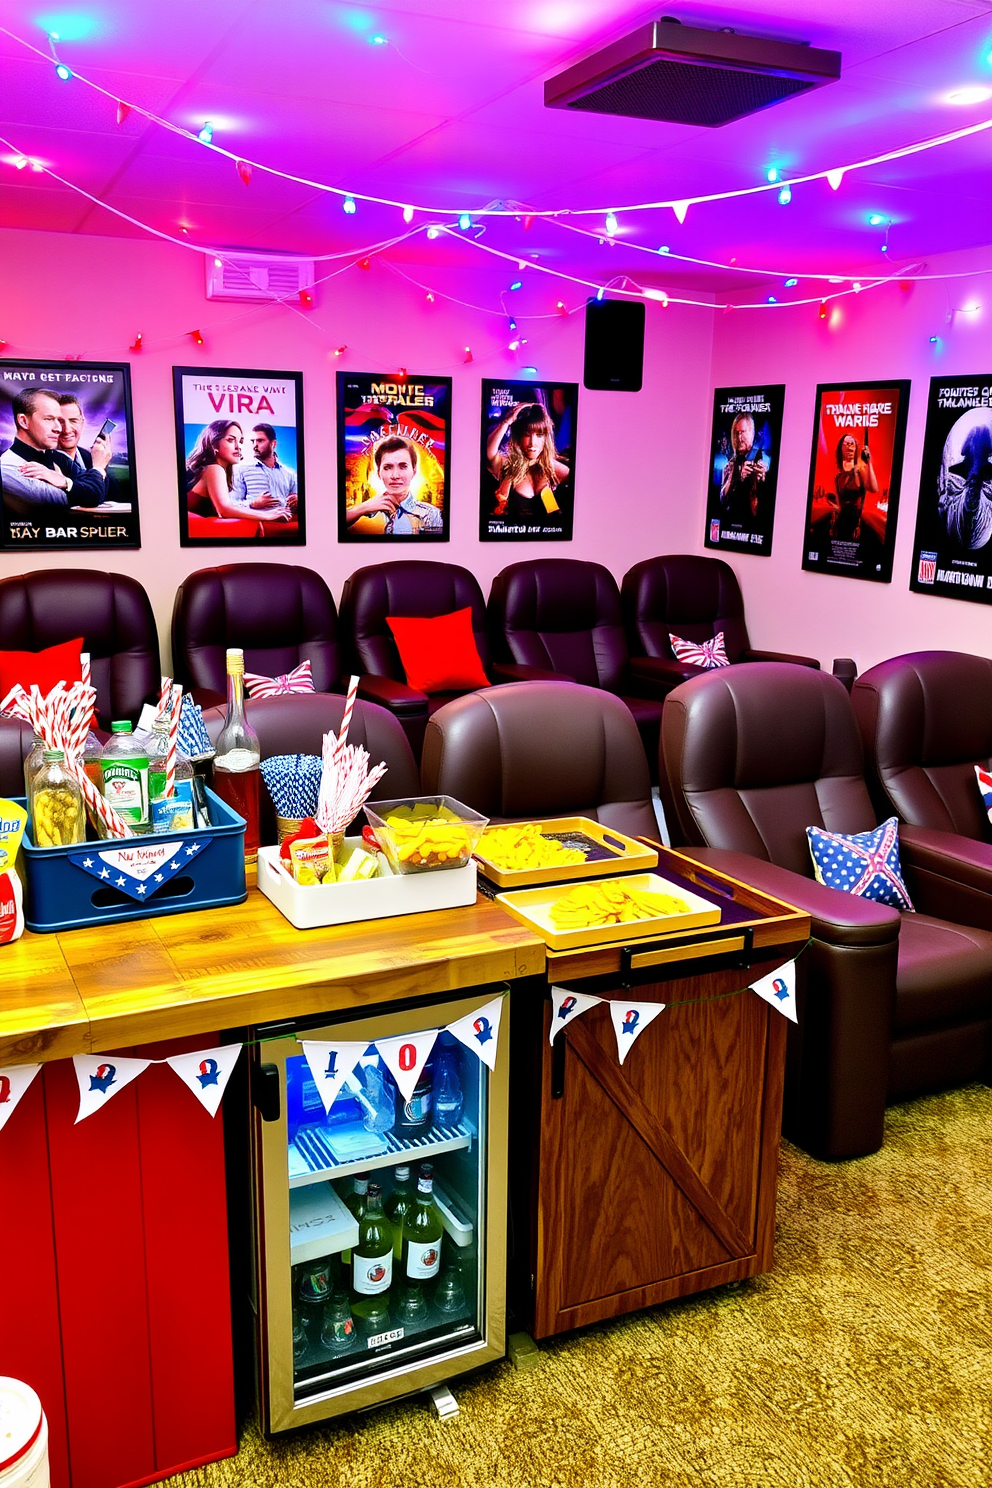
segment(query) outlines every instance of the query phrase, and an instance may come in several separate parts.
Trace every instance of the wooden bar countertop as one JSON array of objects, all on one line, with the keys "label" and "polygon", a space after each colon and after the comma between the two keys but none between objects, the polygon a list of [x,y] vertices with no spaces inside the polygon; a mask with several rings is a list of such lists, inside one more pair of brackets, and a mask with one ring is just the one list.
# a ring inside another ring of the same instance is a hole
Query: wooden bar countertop
[{"label": "wooden bar countertop", "polygon": [[200,1034],[279,1018],[340,1011],[422,994],[458,990],[489,982],[542,974],[546,963],[544,942],[481,895],[474,906],[306,931],[296,930],[256,888],[251,888],[245,904],[51,934],[24,933],[18,941],[0,948],[0,1065],[32,1063]]}]

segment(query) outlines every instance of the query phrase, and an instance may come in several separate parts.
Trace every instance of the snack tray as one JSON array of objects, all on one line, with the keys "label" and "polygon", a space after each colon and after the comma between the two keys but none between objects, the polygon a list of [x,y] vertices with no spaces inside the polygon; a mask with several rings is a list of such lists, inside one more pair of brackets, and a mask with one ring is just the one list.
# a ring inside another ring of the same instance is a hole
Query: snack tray
[{"label": "snack tray", "polygon": [[[354,882],[301,886],[280,866],[278,846],[269,846],[259,850],[257,880],[258,888],[297,929],[308,929],[471,905],[476,901],[476,865],[472,860],[461,868],[407,875],[395,874],[380,854],[380,877]],[[361,837],[345,837],[344,848],[361,849]]]},{"label": "snack tray", "polygon": [[684,901],[688,906],[686,911],[617,924],[562,930],[556,927],[550,916],[551,907],[567,891],[561,884],[500,894],[495,898],[509,913],[539,934],[550,949],[558,951],[605,945],[624,945],[632,941],[715,924],[721,920],[721,909],[684,888],[682,884],[653,873],[644,873],[615,880],[623,886],[649,892],[670,894]]},{"label": "snack tray", "polygon": [[588,818],[570,817],[527,823],[491,823],[492,827],[536,825],[542,833],[556,836],[581,835],[596,844],[595,855],[584,862],[570,865],[510,870],[499,868],[485,858],[485,833],[476,848],[475,856],[486,879],[502,888],[514,888],[542,884],[570,882],[614,875],[618,872],[643,872],[655,868],[658,863],[658,851]]}]

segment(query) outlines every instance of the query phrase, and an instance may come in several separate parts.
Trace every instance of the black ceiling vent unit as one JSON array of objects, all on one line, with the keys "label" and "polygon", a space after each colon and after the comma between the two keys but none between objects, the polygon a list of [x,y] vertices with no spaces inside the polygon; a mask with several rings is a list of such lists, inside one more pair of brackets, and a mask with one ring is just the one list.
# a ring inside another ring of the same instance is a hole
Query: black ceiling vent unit
[{"label": "black ceiling vent unit", "polygon": [[795,43],[685,26],[669,17],[646,25],[545,82],[545,106],[707,127],[720,126],[840,78],[840,53]]}]

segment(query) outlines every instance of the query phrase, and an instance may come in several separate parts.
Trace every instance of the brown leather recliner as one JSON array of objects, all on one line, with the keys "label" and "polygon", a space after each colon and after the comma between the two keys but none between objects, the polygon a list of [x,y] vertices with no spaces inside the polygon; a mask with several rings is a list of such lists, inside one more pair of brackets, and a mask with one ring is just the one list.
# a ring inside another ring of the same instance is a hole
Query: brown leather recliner
[{"label": "brown leather recliner", "polygon": [[[5,650],[38,651],[80,636],[91,658],[91,677],[97,692],[97,724],[107,732],[114,719],[138,720],[143,704],[158,698],[161,676],[157,629],[147,593],[137,581],[127,575],[71,568],[37,571],[0,580],[0,646]],[[14,719],[0,719],[0,795],[23,795],[22,757],[30,748],[31,732]]]},{"label": "brown leather recliner", "polygon": [[203,707],[227,698],[226,651],[230,646],[244,649],[246,670],[269,676],[281,675],[309,659],[315,691],[324,693],[339,688],[342,670],[337,613],[330,590],[321,576],[309,568],[273,562],[253,562],[227,565],[195,571],[180,585],[175,598],[172,625],[173,664],[176,678]]},{"label": "brown leather recliner", "polygon": [[[968,911],[936,919],[949,908],[934,890],[913,828],[899,832],[903,870],[917,913],[903,913],[815,882],[805,829],[812,825],[847,834],[870,830],[877,824],[863,773],[863,752],[850,697],[838,679],[803,667],[761,663],[715,671],[681,685],[666,700],[661,744],[671,801],[692,855],[807,911],[813,916],[805,1001],[797,1031],[790,1030],[785,1123],[787,1134],[816,1156],[835,1158],[865,1155],[882,1145],[884,1104],[987,1076],[992,1062],[992,932],[973,927]],[[986,918],[992,913],[992,869],[985,876]],[[960,877],[972,875],[972,865],[961,862]]]},{"label": "brown leather recliner", "polygon": [[[246,717],[259,736],[262,760],[278,755],[303,753],[321,756],[323,734],[339,731],[345,703],[343,694],[307,693],[246,700]],[[385,710],[369,703],[356,702],[349,729],[348,742],[367,749],[372,767],[383,761],[389,766],[386,774],[374,787],[370,797],[372,801],[420,795],[418,768],[401,725]],[[260,836],[263,846],[277,841],[275,812],[264,781],[260,788]],[[212,742],[216,742],[226,715],[226,707],[218,706],[204,710],[204,722]]]},{"label": "brown leather recliner", "polygon": [[669,635],[699,644],[722,632],[729,662],[782,661],[819,669],[819,662],[812,658],[751,648],[740,587],[733,569],[721,559],[695,555],[664,555],[641,561],[626,574],[621,585],[621,605],[631,657],[630,666],[632,676],[649,679],[665,691],[701,673],[703,669],[676,659]]},{"label": "brown leather recliner", "polygon": [[618,587],[611,573],[602,565],[582,560],[543,558],[518,562],[505,568],[493,581],[488,608],[490,639],[494,655],[501,660],[543,669],[546,677],[556,676],[622,696],[639,728],[651,771],[655,769],[661,714],[661,701],[668,687],[632,670],[623,628]]},{"label": "brown leather recliner", "polygon": [[428,695],[408,685],[387,617],[433,618],[467,608],[472,610],[472,627],[480,659],[487,676],[494,681],[519,680],[531,675],[545,675],[530,669],[492,663],[486,628],[486,606],[477,578],[465,567],[433,560],[399,560],[362,567],[346,580],[341,599],[341,621],[350,667],[360,675],[359,697],[387,708],[400,720],[419,759],[428,717],[460,693],[452,692]]},{"label": "brown leather recliner", "polygon": [[451,702],[434,714],[427,726],[421,771],[424,793],[442,792],[498,822],[583,814],[627,835],[660,839],[652,806],[649,772],[637,728],[623,701],[602,690],[564,682],[526,681],[471,694]]}]

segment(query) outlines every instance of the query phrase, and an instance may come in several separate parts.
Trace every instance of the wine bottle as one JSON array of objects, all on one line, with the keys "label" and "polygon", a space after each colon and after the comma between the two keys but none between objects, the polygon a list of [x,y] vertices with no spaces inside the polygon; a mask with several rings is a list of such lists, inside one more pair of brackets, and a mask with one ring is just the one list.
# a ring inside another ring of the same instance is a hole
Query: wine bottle
[{"label": "wine bottle", "polygon": [[217,740],[213,769],[214,788],[217,794],[246,820],[245,847],[245,862],[251,864],[257,861],[259,845],[259,803],[260,747],[258,736],[245,717],[244,698],[244,657],[242,649],[230,648],[227,653],[228,706],[224,726]]},{"label": "wine bottle", "polygon": [[385,1211],[393,1229],[394,1241],[394,1256],[397,1261],[401,1259],[402,1251],[403,1219],[414,1202],[410,1176],[410,1165],[400,1165],[394,1170],[395,1176],[394,1188],[385,1205]]},{"label": "wine bottle", "polygon": [[387,1292],[392,1280],[393,1243],[391,1227],[383,1212],[380,1185],[371,1182],[368,1186],[367,1204],[359,1226],[359,1240],[352,1253],[353,1310],[360,1316],[366,1299]]},{"label": "wine bottle", "polygon": [[422,1284],[433,1279],[439,1271],[442,1233],[443,1228],[439,1212],[433,1200],[433,1165],[425,1163],[420,1166],[415,1202],[404,1217],[403,1223],[401,1268],[404,1277],[408,1283]]},{"label": "wine bottle", "polygon": [[[367,1174],[355,1177],[352,1191],[343,1196],[343,1201],[354,1217],[360,1223],[366,1210],[369,1181]],[[342,1263],[346,1266],[350,1266],[351,1260],[351,1252],[350,1248],[342,1252]]]}]

